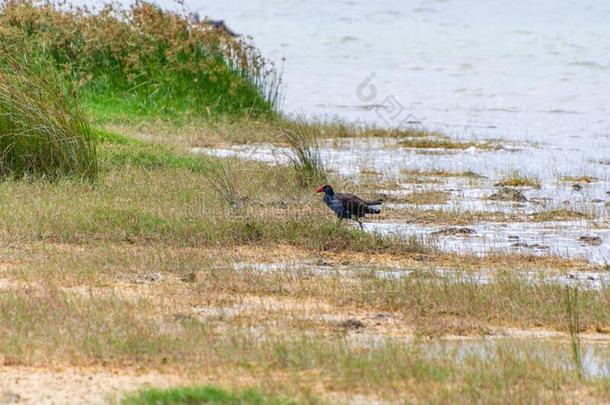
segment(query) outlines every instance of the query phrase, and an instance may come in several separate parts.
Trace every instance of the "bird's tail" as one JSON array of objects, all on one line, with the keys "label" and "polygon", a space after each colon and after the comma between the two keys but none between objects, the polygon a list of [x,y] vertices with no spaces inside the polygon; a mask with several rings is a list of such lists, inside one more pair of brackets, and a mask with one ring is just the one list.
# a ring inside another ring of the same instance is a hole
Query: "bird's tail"
[{"label": "bird's tail", "polygon": [[370,201],[365,202],[371,214],[378,214],[381,212],[381,208],[382,200],[374,200]]}]

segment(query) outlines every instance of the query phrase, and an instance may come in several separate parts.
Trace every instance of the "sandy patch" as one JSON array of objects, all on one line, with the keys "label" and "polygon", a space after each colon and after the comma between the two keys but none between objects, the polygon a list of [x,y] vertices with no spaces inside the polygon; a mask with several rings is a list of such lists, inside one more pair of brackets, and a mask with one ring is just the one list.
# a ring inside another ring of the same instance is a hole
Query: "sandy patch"
[{"label": "sandy patch", "polygon": [[118,399],[126,393],[149,386],[166,387],[180,383],[177,377],[157,373],[135,374],[116,373],[112,372],[81,369],[70,369],[51,370],[38,368],[20,367],[0,367],[0,403],[37,404],[106,404],[110,401]]}]

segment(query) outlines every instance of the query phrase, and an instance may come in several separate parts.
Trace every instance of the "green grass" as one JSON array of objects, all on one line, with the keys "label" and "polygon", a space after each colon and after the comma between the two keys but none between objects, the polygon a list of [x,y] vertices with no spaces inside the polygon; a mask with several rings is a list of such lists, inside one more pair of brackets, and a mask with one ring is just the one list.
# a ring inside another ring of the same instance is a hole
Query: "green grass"
[{"label": "green grass", "polygon": [[37,3],[27,0],[4,2],[0,8],[0,25],[5,28],[0,34],[0,46],[10,47],[14,44],[22,44],[17,49],[39,44],[48,56],[54,60],[59,72],[71,79],[79,88],[87,105],[101,120],[116,119],[166,118],[171,119],[185,115],[212,117],[224,115],[235,117],[273,115],[278,101],[280,78],[272,64],[263,58],[253,45],[243,37],[233,38],[205,21],[191,26],[183,15],[167,11],[144,0],[127,9],[111,2],[98,13],[72,7],[61,7],[52,2]]},{"label": "green grass", "polygon": [[186,387],[167,389],[147,389],[125,397],[121,402],[122,405],[195,405],[201,404],[220,405],[280,405],[297,404],[295,402],[264,395],[254,390],[248,390],[240,392],[231,392],[214,386],[206,385],[208,386]]},{"label": "green grass", "polygon": [[[168,146],[151,144],[100,130],[94,132],[99,141],[100,177],[94,184],[66,178],[49,185],[44,181],[7,181],[0,184],[0,234],[12,240],[40,240],[72,242],[85,239],[160,241],[180,245],[214,245],[287,243],[309,249],[341,251],[347,249],[364,252],[399,252],[428,251],[419,241],[363,233],[344,224],[337,224],[325,207],[317,202],[302,207],[303,199],[316,197],[310,190],[303,190],[295,184],[292,172],[258,163],[234,161],[234,175],[227,180],[232,190],[239,190],[238,200],[241,204],[236,206],[211,185],[227,162],[218,159],[190,154]],[[275,190],[268,194],[262,190]],[[279,202],[283,208],[275,208]]]},{"label": "green grass", "polygon": [[15,56],[14,52],[0,48],[0,123],[0,175],[16,177],[41,177],[52,179],[66,175],[72,175],[91,179],[96,177],[98,169],[96,138],[82,109],[69,84],[53,67],[44,57],[34,51],[25,51],[21,48],[22,55]]}]

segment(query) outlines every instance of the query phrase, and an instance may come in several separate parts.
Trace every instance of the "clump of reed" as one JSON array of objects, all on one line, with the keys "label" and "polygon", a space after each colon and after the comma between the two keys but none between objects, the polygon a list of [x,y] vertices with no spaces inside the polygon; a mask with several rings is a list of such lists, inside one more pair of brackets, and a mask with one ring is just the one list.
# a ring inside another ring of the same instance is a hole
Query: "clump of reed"
[{"label": "clump of reed", "polygon": [[206,165],[205,179],[207,184],[222,200],[228,204],[229,208],[232,212],[238,211],[239,209],[243,208],[246,197],[242,195],[237,180],[238,174],[234,166],[227,160],[208,161]]},{"label": "clump of reed", "polygon": [[35,51],[25,52],[22,47],[0,48],[0,175],[17,177],[32,176],[48,178],[52,179],[62,175],[75,175],[94,179],[98,170],[96,139],[69,83],[60,76],[49,62]]},{"label": "clump of reed", "polygon": [[242,37],[235,38],[206,21],[192,22],[183,15],[167,11],[146,1],[136,1],[128,10],[112,2],[96,12],[81,8],[60,6],[51,2],[35,2],[31,0],[10,0],[0,5],[0,42],[28,44],[35,40],[42,44],[59,69],[77,83],[86,99],[97,105],[104,104],[129,116],[135,113],[152,115],[186,113],[210,116],[222,114],[233,115],[262,115],[272,113],[278,100],[280,78],[273,65],[263,58],[250,41]]},{"label": "clump of reed", "polygon": [[315,184],[327,183],[328,176],[322,159],[319,145],[320,131],[320,126],[309,123],[301,119],[297,119],[289,126],[281,128],[280,133],[280,140],[283,145],[287,145],[288,148],[285,153],[294,171],[297,183],[302,187],[308,187]]},{"label": "clump of reed", "polygon": [[570,336],[570,345],[574,367],[579,378],[582,379],[585,377],[581,351],[580,330],[579,301],[578,303],[578,287],[572,288],[566,285],[565,292],[566,318],[567,318],[568,329]]}]

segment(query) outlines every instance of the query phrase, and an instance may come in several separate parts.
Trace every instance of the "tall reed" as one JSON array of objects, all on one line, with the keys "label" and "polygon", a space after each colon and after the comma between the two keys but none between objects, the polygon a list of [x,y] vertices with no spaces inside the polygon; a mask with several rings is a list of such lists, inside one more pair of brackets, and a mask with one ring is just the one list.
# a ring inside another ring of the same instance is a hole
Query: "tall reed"
[{"label": "tall reed", "polygon": [[580,379],[584,379],[584,371],[581,353],[581,344],[579,332],[580,324],[578,302],[578,287],[572,288],[566,285],[565,294],[566,314],[570,336],[570,342],[573,362],[578,376]]},{"label": "tall reed", "polygon": [[245,198],[240,191],[237,181],[237,174],[235,169],[228,160],[213,160],[206,164],[205,178],[208,185],[223,201],[227,203],[231,212],[236,212],[243,207]]},{"label": "tall reed", "polygon": [[[315,184],[326,183],[328,178],[320,150],[319,142],[320,134],[320,126],[314,123],[309,123],[301,119],[297,119],[288,126],[280,129],[281,137],[280,135],[281,147],[288,159],[295,173],[296,179],[300,186],[304,187],[308,187]],[[284,145],[288,146],[287,151]]]},{"label": "tall reed", "polygon": [[61,175],[75,175],[94,179],[98,170],[96,139],[71,87],[47,60],[36,51],[26,51],[20,47],[3,47],[0,51],[0,175],[20,177],[27,176],[41,176],[47,178],[54,178]]},{"label": "tall reed", "polygon": [[117,109],[130,115],[134,112],[153,115],[187,113],[211,116],[222,114],[233,115],[262,115],[272,113],[278,100],[280,84],[279,75],[270,62],[265,60],[249,40],[244,37],[234,37],[207,21],[191,22],[182,14],[166,11],[147,1],[137,1],[127,10],[116,3],[110,3],[95,13],[82,8],[61,6],[50,2],[37,2],[30,0],[7,0],[0,5],[0,41],[6,43],[39,41],[53,58],[59,70],[75,80],[88,100],[97,105],[104,104],[110,109]]}]

